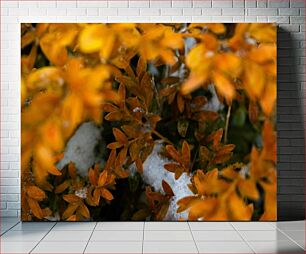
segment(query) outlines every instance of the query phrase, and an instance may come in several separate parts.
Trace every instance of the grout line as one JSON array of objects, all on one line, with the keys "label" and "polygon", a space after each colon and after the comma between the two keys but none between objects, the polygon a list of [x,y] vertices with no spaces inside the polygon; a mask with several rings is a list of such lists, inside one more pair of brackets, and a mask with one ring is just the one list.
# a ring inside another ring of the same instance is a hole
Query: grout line
[{"label": "grout line", "polygon": [[282,233],[293,242],[304,250],[306,249],[302,246],[291,237],[285,233],[285,231],[280,230],[282,229],[277,228],[276,229]]},{"label": "grout line", "polygon": [[30,251],[29,253],[33,253],[31,252],[34,251],[34,250],[39,244],[51,231],[55,226],[57,223],[57,221],[49,230],[37,243]]},{"label": "grout line", "polygon": [[143,223],[143,232],[142,245],[142,249],[141,253],[143,253],[144,249],[144,240],[145,226],[145,220]]},{"label": "grout line", "polygon": [[190,226],[189,221],[187,221],[188,226],[190,231],[195,245],[197,250],[197,253],[201,253],[199,251],[199,247],[198,249],[197,243],[194,238],[192,230]]},{"label": "grout line", "polygon": [[85,253],[87,247],[94,232],[96,227],[97,227],[98,222],[97,221],[94,227],[88,240],[84,249],[83,254]]},{"label": "grout line", "polygon": [[21,221],[16,222],[18,223],[13,224],[13,226],[12,226],[8,229],[2,233],[1,233],[0,237],[1,236],[8,232],[9,231],[21,222]]},{"label": "grout line", "polygon": [[252,247],[248,242],[245,238],[244,240],[244,237],[240,234],[239,229],[238,231],[230,221],[231,226],[234,228],[234,229],[239,235],[242,239],[252,251],[254,253],[256,253],[254,249]]}]

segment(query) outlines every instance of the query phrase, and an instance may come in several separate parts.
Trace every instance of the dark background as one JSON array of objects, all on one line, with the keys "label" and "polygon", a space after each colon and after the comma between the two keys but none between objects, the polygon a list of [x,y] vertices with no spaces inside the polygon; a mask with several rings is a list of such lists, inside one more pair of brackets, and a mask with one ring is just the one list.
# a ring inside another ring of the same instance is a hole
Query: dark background
[{"label": "dark background", "polygon": [[305,50],[297,39],[292,37],[291,33],[282,28],[278,28],[278,91],[277,108],[278,162],[277,166],[278,174],[278,220],[300,220],[305,219],[305,142],[304,119],[304,93],[305,71],[298,68],[306,68],[301,62],[305,57]]}]

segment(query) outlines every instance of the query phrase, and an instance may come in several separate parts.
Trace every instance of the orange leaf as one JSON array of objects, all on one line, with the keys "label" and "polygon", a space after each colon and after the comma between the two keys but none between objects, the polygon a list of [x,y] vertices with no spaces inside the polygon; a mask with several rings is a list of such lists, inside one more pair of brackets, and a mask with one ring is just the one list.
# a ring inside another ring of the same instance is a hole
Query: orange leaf
[{"label": "orange leaf", "polygon": [[114,199],[114,198],[111,192],[106,189],[107,188],[103,188],[99,191],[101,191],[101,196],[105,198],[106,200],[110,200]]},{"label": "orange leaf", "polygon": [[216,85],[217,91],[218,93],[225,98],[229,105],[234,98],[235,96],[235,91],[234,84],[230,81],[231,80],[219,72],[215,72],[217,71],[213,72],[212,77],[215,87]]},{"label": "orange leaf", "polygon": [[79,213],[84,217],[88,219],[89,217],[90,219],[90,213],[86,205],[84,204],[82,204],[77,210],[78,214]]},{"label": "orange leaf", "polygon": [[63,192],[70,186],[70,182],[71,181],[67,180],[65,181],[61,184],[56,187],[54,191],[57,195],[58,194]]},{"label": "orange leaf", "polygon": [[27,188],[26,186],[26,191],[28,196],[33,199],[37,201],[41,201],[46,198],[45,192],[36,186],[28,186]]},{"label": "orange leaf", "polygon": [[106,182],[108,174],[108,172],[109,171],[103,170],[100,174],[98,181],[98,186],[104,186],[104,185]]},{"label": "orange leaf", "polygon": [[250,179],[246,179],[248,180],[241,180],[238,182],[238,186],[239,190],[242,195],[242,196],[247,197],[251,199],[256,200],[259,198],[259,193],[256,187],[256,183],[252,180]]},{"label": "orange leaf", "polygon": [[88,175],[90,183],[95,186],[97,185],[97,178],[95,170],[94,171],[91,167],[91,169],[89,169]]},{"label": "orange leaf", "polygon": [[63,198],[63,199],[69,203],[76,203],[80,201],[82,201],[80,200],[82,199],[77,196],[73,194],[66,194],[68,195],[64,195]]},{"label": "orange leaf", "polygon": [[74,214],[74,213],[79,206],[79,204],[77,203],[70,203],[66,209],[63,213],[62,215],[62,219],[65,220]]}]

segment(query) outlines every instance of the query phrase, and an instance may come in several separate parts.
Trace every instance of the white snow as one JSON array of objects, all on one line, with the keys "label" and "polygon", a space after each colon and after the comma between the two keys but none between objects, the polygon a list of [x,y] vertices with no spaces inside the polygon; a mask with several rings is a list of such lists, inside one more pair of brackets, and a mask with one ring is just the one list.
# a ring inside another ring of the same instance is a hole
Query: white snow
[{"label": "white snow", "polygon": [[101,130],[94,123],[90,122],[86,122],[81,125],[67,143],[64,154],[64,158],[57,164],[57,168],[61,169],[71,161],[74,162],[75,166],[77,170],[78,174],[86,178],[88,174],[88,170],[98,159],[95,154],[95,149],[99,142],[101,142]]},{"label": "white snow", "polygon": [[[165,220],[176,221],[181,218],[185,219],[189,218],[186,212],[180,213],[178,215],[176,211],[178,207],[176,203],[180,199],[186,196],[194,195],[189,189],[187,185],[190,183],[190,177],[184,172],[179,179],[175,181],[174,173],[168,171],[164,169],[164,165],[171,162],[170,160],[161,156],[160,152],[164,144],[161,142],[157,142],[154,147],[153,151],[148,157],[143,164],[144,169],[142,175],[144,182],[148,184],[154,188],[154,191],[158,191],[163,193],[162,184],[162,180],[165,180],[171,187],[175,195],[171,200],[170,203],[169,209],[164,219]],[[129,169],[132,174],[136,171],[134,163]]]}]

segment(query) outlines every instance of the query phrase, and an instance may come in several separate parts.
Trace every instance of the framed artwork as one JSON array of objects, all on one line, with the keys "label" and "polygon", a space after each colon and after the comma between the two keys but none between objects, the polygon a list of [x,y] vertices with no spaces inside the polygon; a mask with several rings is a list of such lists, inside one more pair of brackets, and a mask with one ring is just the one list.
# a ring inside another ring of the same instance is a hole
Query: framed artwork
[{"label": "framed artwork", "polygon": [[21,28],[21,166],[22,221],[259,221],[277,221],[276,124],[277,73],[276,66],[276,25],[269,23],[241,23],[233,24],[211,23],[142,23],[138,24],[120,23],[42,23],[36,24],[22,23]]}]

